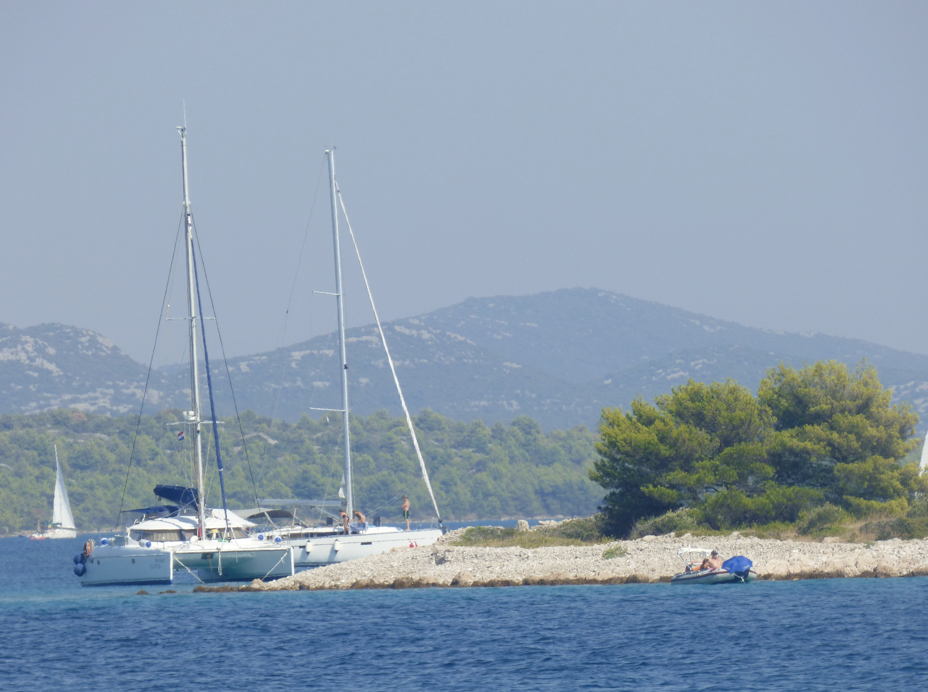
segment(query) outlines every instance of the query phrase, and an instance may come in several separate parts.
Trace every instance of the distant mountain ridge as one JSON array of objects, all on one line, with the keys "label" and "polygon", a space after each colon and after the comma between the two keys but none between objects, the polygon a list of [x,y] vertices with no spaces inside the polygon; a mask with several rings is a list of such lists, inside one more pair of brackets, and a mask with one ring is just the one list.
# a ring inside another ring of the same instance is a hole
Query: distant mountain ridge
[{"label": "distant mountain ridge", "polygon": [[[928,423],[928,357],[857,340],[823,335],[779,333],[698,315],[684,310],[595,289],[566,289],[528,296],[475,298],[420,316],[395,320],[384,325],[407,401],[413,413],[426,408],[460,420],[509,421],[521,414],[533,417],[547,429],[596,424],[604,405],[626,407],[637,394],[649,400],[692,378],[705,382],[730,378],[753,389],[771,366],[835,359],[852,366],[864,359],[876,366],[883,384],[894,388],[895,399],[911,402]],[[0,412],[31,412],[65,405],[113,415],[137,409],[147,371],[104,338],[90,331],[61,325],[44,325],[22,330],[4,324],[0,330]],[[229,359],[238,407],[292,421],[307,413],[315,417],[340,406],[335,336],[330,334],[274,351]],[[397,415],[399,404],[376,328],[372,325],[347,330],[351,409],[363,415],[383,407]],[[154,372],[149,385],[149,405],[185,407],[187,378],[182,367],[174,366]],[[223,415],[230,413],[229,396],[220,393],[217,406]],[[214,381],[226,378],[225,366],[213,363]]]},{"label": "distant mountain ridge", "polygon": [[44,324],[22,329],[0,323],[0,410],[4,413],[27,413],[58,408],[73,407],[88,411],[112,414],[125,413],[138,407],[145,382],[146,368],[133,360],[106,338],[90,330],[58,324]]},{"label": "distant mountain ridge", "polygon": [[928,372],[928,356],[913,354],[862,341],[818,334],[804,335],[757,329],[610,292],[593,289],[566,289],[558,291],[518,297],[470,298],[458,304],[406,321],[460,333],[478,344],[541,370],[554,373],[573,382],[590,382],[610,373],[614,375],[664,358],[672,352],[696,352],[700,349],[736,347],[749,350],[804,358],[809,361],[833,359],[854,363],[866,358],[878,367]]}]

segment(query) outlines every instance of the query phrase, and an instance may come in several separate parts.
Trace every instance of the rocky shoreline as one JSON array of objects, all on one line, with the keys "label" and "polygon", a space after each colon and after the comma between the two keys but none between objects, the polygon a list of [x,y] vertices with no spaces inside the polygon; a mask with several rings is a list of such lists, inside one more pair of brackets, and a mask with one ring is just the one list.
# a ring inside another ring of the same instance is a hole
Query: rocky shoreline
[{"label": "rocky shoreline", "polygon": [[904,541],[898,538],[869,544],[839,543],[827,538],[822,542],[783,541],[733,535],[725,537],[649,536],[633,541],[621,541],[593,546],[526,548],[476,548],[451,545],[464,530],[450,532],[432,546],[395,549],[389,553],[314,569],[268,583],[258,580],[242,586],[196,586],[196,592],[312,590],[343,589],[554,585],[571,584],[614,584],[666,582],[684,566],[676,552],[682,546],[717,549],[724,558],[741,554],[752,560],[761,580],[786,580],[855,577],[928,576],[928,539]]}]

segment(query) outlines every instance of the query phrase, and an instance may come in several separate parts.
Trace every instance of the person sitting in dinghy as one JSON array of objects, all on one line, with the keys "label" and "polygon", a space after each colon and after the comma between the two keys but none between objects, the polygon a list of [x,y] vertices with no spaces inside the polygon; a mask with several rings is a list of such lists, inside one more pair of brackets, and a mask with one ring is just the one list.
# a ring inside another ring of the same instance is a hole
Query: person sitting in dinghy
[{"label": "person sitting in dinghy", "polygon": [[713,550],[708,558],[707,556],[700,564],[695,563],[691,563],[686,566],[686,572],[695,572],[714,569],[721,567],[723,563],[717,551]]},{"label": "person sitting in dinghy", "polygon": [[722,567],[723,562],[716,550],[713,550],[709,557],[705,558],[697,571],[706,570],[717,569]]}]

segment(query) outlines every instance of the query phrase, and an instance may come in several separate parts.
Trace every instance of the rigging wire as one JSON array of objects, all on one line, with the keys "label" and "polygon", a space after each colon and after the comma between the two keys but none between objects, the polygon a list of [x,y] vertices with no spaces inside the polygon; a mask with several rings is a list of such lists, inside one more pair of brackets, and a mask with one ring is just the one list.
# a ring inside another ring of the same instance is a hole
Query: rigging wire
[{"label": "rigging wire", "polygon": [[[195,479],[191,477],[191,471],[194,467],[192,459],[192,450],[185,441],[184,445],[179,445],[176,436],[172,436],[172,440],[174,444],[174,451],[179,452],[184,463],[181,464],[181,469],[186,487],[191,487],[195,485]],[[178,371],[173,373],[173,380],[169,379],[167,381],[172,383],[173,388],[180,373],[181,366],[180,364],[187,360],[187,356],[189,345],[189,339],[183,339],[184,346],[178,360]],[[187,453],[189,448],[190,455]],[[166,396],[166,400],[169,400]]]},{"label": "rigging wire", "polygon": [[[176,276],[176,265],[172,262],[169,272],[168,287],[167,292],[169,296],[172,294],[174,283]],[[162,408],[158,415],[159,430],[162,430],[168,426],[165,421],[167,410]],[[158,447],[159,453],[164,454],[166,446],[164,434],[158,434]],[[167,302],[164,318],[166,322],[170,320],[170,316],[171,303]],[[167,343],[171,343],[171,328],[169,323],[166,328],[165,339]],[[176,453],[178,446],[175,440],[171,440],[173,449],[168,450]],[[187,478],[187,465],[183,464],[185,481]],[[167,378],[162,375],[162,382],[167,385]],[[177,241],[180,236],[179,231],[175,243],[175,254]]]},{"label": "rigging wire", "polygon": [[398,493],[379,506],[373,509],[369,510],[364,514],[368,514],[372,516],[376,516],[379,511],[388,506],[392,506],[394,502],[398,501],[402,494],[403,493]]},{"label": "rigging wire", "polygon": [[423,475],[423,479],[431,497],[438,519],[439,525],[443,524],[441,517],[413,425],[388,347],[382,325],[374,303],[373,297],[357,244],[347,213],[341,193],[336,182],[335,188],[356,253],[364,282],[366,286],[372,309],[399,396]]},{"label": "rigging wire", "polygon": [[[231,535],[231,528],[229,524],[227,501],[224,482],[224,471],[221,456],[218,424],[209,363],[207,343],[205,329],[201,329],[201,333],[210,405],[210,410],[212,421],[212,426],[220,484],[223,510],[227,532]],[[191,253],[191,257],[195,282],[197,303],[202,319],[202,304],[195,252]]]},{"label": "rigging wire", "polygon": [[[188,361],[189,338],[182,339],[182,349],[175,361],[176,367],[172,364],[165,366],[163,375],[166,388],[164,400],[169,403],[183,390],[177,387],[177,380],[189,372],[189,366],[183,364]],[[192,458],[193,450],[185,441],[182,445],[175,435],[171,435],[172,450],[181,460],[180,471],[185,487],[193,487],[197,481],[191,475],[194,465]],[[175,320],[189,321],[189,317],[170,317],[171,304],[167,303],[164,321],[168,323],[164,339],[166,343],[171,344],[171,322]],[[173,295],[177,274],[175,261],[171,268],[168,295]],[[162,427],[169,425],[163,422],[167,409],[162,409],[161,413]],[[179,231],[177,241],[183,232]],[[184,224],[182,215],[181,224]],[[188,409],[185,403],[184,410]]]},{"label": "rigging wire", "polygon": [[119,509],[116,521],[117,527],[123,510],[123,506],[132,464],[133,455],[137,445],[144,407],[152,372],[154,359],[161,327],[162,319],[168,295],[178,244],[177,239],[180,235],[183,219],[183,214],[178,224],[178,229],[172,254],[168,278],[158,319],[155,338],[149,364],[135,431],[133,437]]},{"label": "rigging wire", "polygon": [[[200,255],[200,262],[202,266],[210,304],[216,328],[233,403],[236,418],[242,439],[244,455],[253,487],[255,503],[258,507],[258,495],[252,466],[250,462],[250,457],[235,393],[224,345],[213,298],[206,265],[194,220],[193,222],[194,236]],[[215,411],[212,416],[215,420]]]},{"label": "rigging wire", "polygon": [[[286,336],[290,311],[300,271],[301,265],[318,196],[320,184],[324,170],[325,158],[323,157],[320,167],[310,212],[304,232],[284,316],[277,340],[277,348],[280,349]],[[279,407],[282,389],[281,385],[282,375],[285,360],[281,358],[278,363],[277,372],[272,381],[277,383],[275,396],[270,418],[273,424]],[[261,460],[264,461],[270,448],[270,443],[265,440],[264,449],[261,455]],[[310,335],[312,332],[312,304],[310,310]]]}]

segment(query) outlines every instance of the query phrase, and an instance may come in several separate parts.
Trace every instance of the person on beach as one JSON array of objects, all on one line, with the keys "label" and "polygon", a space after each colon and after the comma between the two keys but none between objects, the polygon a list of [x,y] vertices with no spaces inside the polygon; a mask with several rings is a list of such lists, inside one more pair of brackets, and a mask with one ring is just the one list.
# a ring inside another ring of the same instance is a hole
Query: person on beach
[{"label": "person on beach", "polygon": [[403,514],[406,524],[406,530],[410,532],[410,521],[409,517],[410,503],[406,495],[403,495],[403,499],[402,508]]}]

